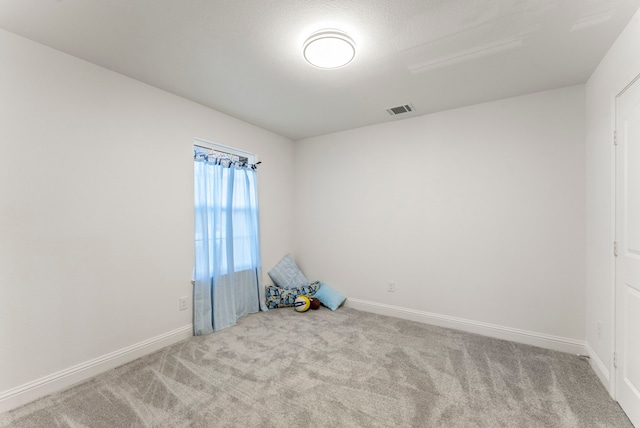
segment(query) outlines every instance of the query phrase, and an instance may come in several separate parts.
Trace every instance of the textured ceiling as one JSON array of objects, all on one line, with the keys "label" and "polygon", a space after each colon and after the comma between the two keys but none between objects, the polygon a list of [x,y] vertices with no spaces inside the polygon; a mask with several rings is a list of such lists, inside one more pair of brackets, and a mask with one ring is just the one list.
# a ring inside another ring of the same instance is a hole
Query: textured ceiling
[{"label": "textured ceiling", "polygon": [[[553,88],[585,82],[638,7],[640,0],[239,0],[1,0],[0,5],[0,27],[62,51],[200,103],[295,140],[307,137]],[[336,28],[346,31],[356,42],[358,51],[355,60],[345,68],[326,71],[309,66],[302,57],[301,46],[308,35],[321,28]],[[385,109],[410,102],[416,111],[392,118]]]}]

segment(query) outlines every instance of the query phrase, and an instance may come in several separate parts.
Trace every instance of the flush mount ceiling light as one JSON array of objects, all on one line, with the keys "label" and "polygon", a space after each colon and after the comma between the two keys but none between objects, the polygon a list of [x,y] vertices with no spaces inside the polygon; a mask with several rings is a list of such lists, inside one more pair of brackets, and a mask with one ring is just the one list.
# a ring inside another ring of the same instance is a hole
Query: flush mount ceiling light
[{"label": "flush mount ceiling light", "polygon": [[303,54],[307,62],[316,67],[324,69],[332,69],[341,67],[351,62],[355,56],[355,44],[353,40],[343,32],[335,29],[325,29],[313,33],[305,42],[303,46]]}]

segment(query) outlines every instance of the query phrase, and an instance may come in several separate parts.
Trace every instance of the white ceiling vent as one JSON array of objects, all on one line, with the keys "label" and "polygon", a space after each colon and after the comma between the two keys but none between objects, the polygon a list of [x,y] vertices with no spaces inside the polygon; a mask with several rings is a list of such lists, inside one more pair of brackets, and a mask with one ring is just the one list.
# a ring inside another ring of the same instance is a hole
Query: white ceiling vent
[{"label": "white ceiling vent", "polygon": [[392,116],[400,114],[412,112],[414,110],[412,105],[410,104],[405,104],[407,105],[403,105],[386,109],[387,112]]}]

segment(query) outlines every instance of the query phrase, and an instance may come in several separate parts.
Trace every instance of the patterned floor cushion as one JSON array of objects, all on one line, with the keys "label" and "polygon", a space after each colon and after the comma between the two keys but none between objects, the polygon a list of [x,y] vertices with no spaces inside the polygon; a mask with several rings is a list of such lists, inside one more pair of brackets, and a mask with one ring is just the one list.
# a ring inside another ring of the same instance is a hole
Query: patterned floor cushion
[{"label": "patterned floor cushion", "polygon": [[312,283],[298,287],[286,288],[279,287],[274,285],[270,285],[265,288],[266,296],[266,304],[269,309],[287,307],[292,307],[296,298],[301,295],[304,295],[308,297],[312,297],[320,287],[320,282],[317,281]]}]

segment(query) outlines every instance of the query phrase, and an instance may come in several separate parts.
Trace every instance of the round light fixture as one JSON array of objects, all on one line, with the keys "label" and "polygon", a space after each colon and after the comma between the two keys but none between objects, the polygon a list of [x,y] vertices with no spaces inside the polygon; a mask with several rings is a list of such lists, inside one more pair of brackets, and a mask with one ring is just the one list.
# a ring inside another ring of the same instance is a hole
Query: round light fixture
[{"label": "round light fixture", "polygon": [[355,56],[356,51],[354,41],[342,31],[331,29],[325,29],[313,33],[305,42],[303,46],[303,54],[307,62],[316,67],[324,69],[332,69],[341,67],[351,62]]}]

